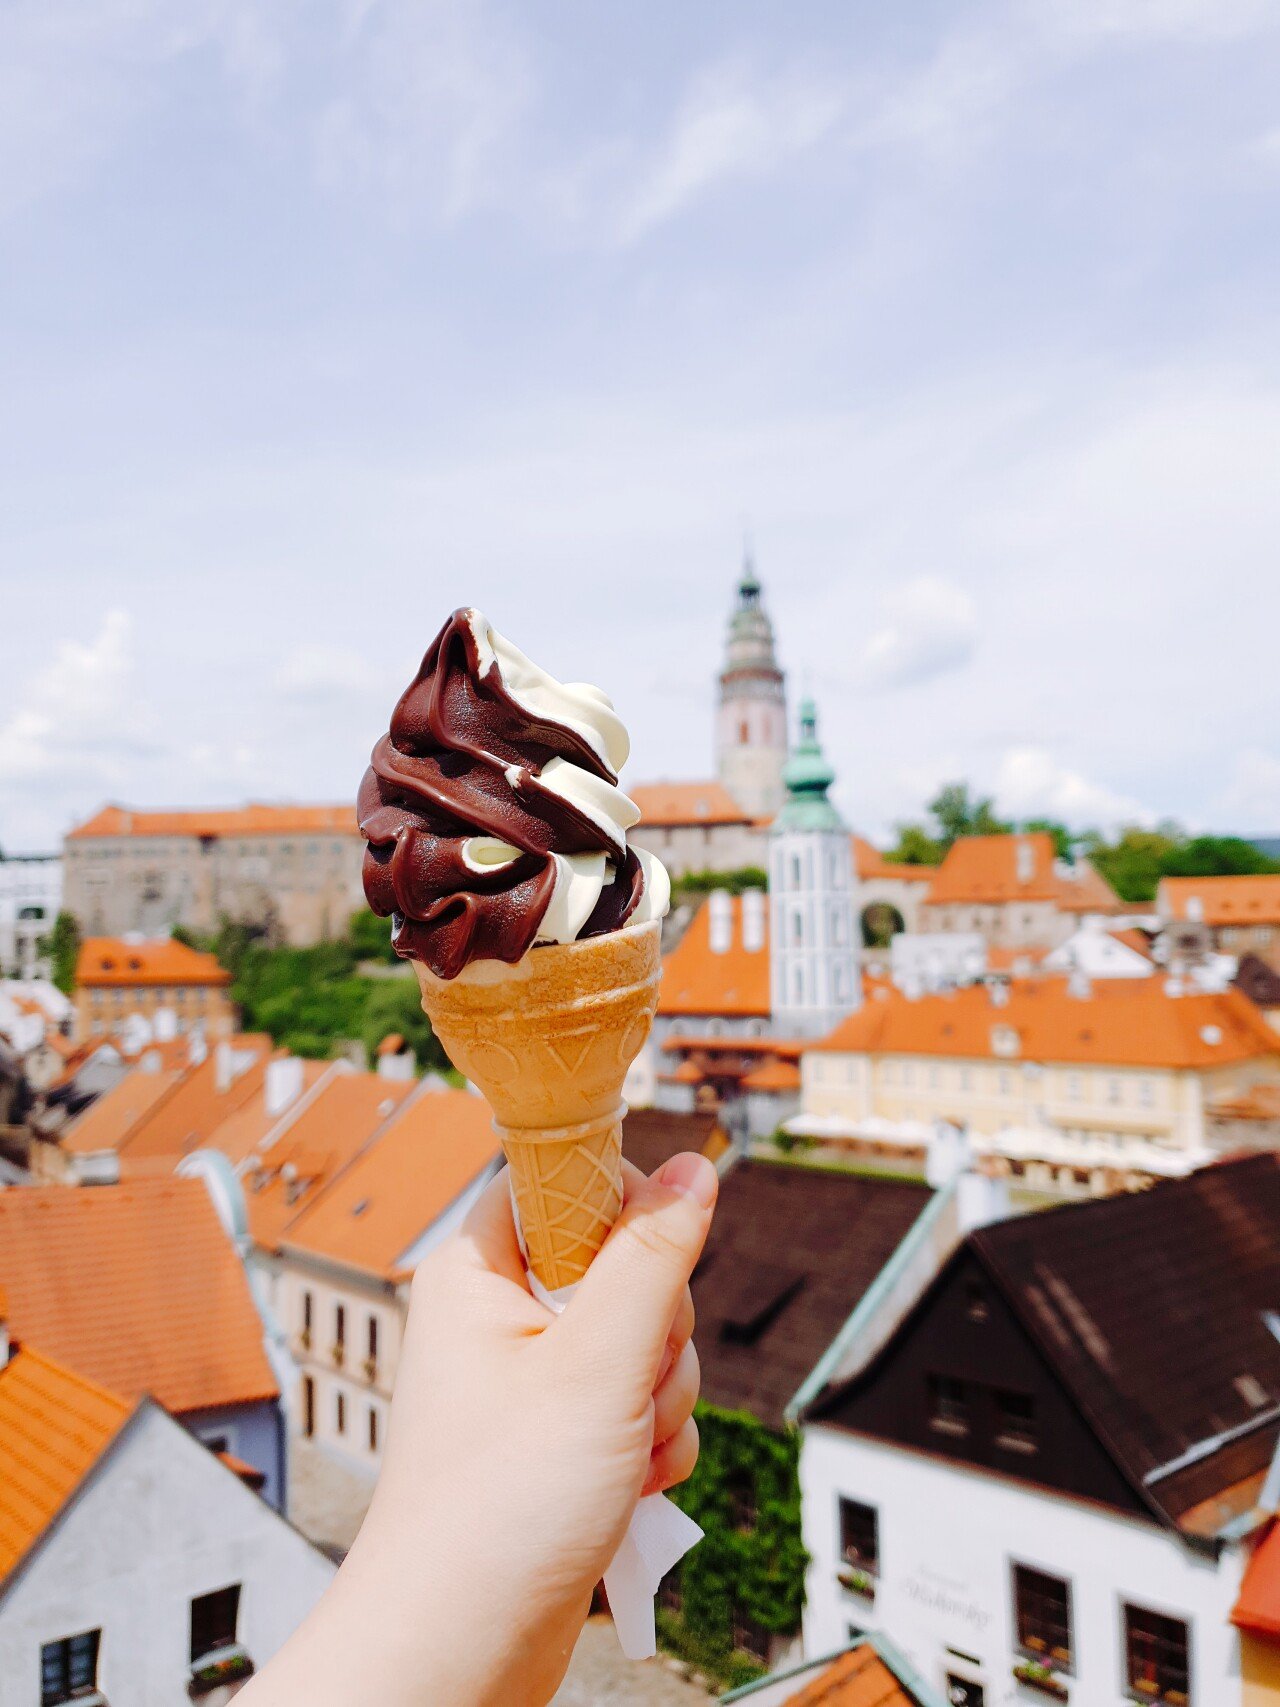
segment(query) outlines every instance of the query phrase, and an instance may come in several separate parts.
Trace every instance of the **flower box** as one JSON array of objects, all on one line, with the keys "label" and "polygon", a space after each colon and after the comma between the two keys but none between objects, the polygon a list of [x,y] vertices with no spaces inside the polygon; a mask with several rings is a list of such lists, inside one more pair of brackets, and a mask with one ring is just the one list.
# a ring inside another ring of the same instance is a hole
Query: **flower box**
[{"label": "flower box", "polygon": [[238,1651],[193,1667],[187,1688],[188,1695],[193,1700],[225,1685],[247,1679],[254,1674],[254,1664],[245,1651]]},{"label": "flower box", "polygon": [[301,1349],[305,1351],[311,1349],[312,1339],[312,1334],[309,1328],[304,1327],[300,1331],[298,1337],[298,1342]]},{"label": "flower box", "polygon": [[1017,1682],[1028,1688],[1055,1700],[1065,1702],[1069,1699],[1069,1692],[1066,1684],[1046,1666],[1036,1661],[1025,1661],[1014,1666],[1013,1675]]},{"label": "flower box", "polygon": [[855,1567],[845,1567],[839,1571],[837,1579],[841,1587],[871,1601],[875,1599],[876,1586],[874,1577],[870,1573]]},{"label": "flower box", "polygon": [[371,1357],[365,1359],[362,1366],[364,1374],[368,1382],[373,1383],[376,1381],[378,1370],[377,1360]]},{"label": "flower box", "polygon": [[334,1364],[338,1367],[342,1367],[345,1360],[345,1346],[340,1343],[335,1343],[331,1349],[331,1357]]}]

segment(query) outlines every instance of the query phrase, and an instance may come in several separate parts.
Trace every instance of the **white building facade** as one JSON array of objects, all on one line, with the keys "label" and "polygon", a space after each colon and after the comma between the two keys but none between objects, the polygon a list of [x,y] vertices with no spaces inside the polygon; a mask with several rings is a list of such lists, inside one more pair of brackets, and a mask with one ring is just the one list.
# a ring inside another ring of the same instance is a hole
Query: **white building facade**
[{"label": "white building facade", "polygon": [[818,744],[816,712],[811,700],[802,705],[800,742],[783,771],[788,797],[774,822],[770,839],[770,901],[771,1005],[775,1033],[789,1038],[826,1036],[841,1019],[860,1005],[862,997],[858,945],[855,940],[854,881],[850,832],[826,794],[835,777]]},{"label": "white building facade", "polygon": [[47,970],[42,945],[52,930],[62,901],[62,859],[57,855],[0,855],[0,978],[32,979],[43,975]]},{"label": "white building facade", "polygon": [[[1036,1663],[1018,1638],[1016,1571],[1068,1584],[1071,1664],[1061,1668],[1070,1700],[1091,1707],[1142,1699],[1130,1690],[1126,1630],[1131,1613],[1170,1619],[1189,1627],[1191,1674],[1188,1707],[1227,1707],[1240,1700],[1238,1639],[1228,1620],[1243,1574],[1240,1549],[1227,1549],[1217,1559],[1152,1523],[814,1423],[805,1428],[800,1470],[804,1540],[812,1557],[806,1578],[805,1653],[829,1652],[860,1630],[884,1631],[923,1675],[962,1707],[1018,1707],[1047,1698],[1019,1681],[1014,1668]],[[867,1511],[875,1512],[878,1556],[874,1573],[850,1564],[845,1543]]]}]

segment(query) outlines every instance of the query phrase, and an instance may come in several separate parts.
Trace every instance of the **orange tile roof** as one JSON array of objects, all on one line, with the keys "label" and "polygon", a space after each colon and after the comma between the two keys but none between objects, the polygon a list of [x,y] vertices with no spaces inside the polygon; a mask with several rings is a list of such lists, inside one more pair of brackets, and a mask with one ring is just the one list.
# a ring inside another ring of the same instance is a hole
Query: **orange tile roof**
[{"label": "orange tile roof", "polygon": [[279,1391],[264,1351],[262,1327],[240,1259],[201,1180],[165,1178],[114,1186],[29,1188],[0,1192],[0,1278],[8,1293],[11,1332],[130,1400],[149,1394],[174,1412],[274,1398]]},{"label": "orange tile roof", "polygon": [[488,1104],[468,1091],[438,1089],[424,1082],[371,1142],[283,1232],[282,1248],[303,1252],[383,1278],[395,1278],[407,1250],[499,1153]]},{"label": "orange tile roof", "polygon": [[710,905],[704,901],[674,950],[665,958],[658,1010],[661,1015],[709,1014],[714,1015],[765,1016],[770,1014],[770,958],[768,948],[768,911],[765,907],[765,947],[749,952],[742,945],[742,898],[731,898],[732,939],[728,953],[713,953],[710,946]]},{"label": "orange tile roof", "polygon": [[1245,1568],[1239,1596],[1231,1615],[1231,1621],[1235,1626],[1252,1634],[1274,1640],[1280,1638],[1280,1523],[1273,1522],[1255,1549]]},{"label": "orange tile roof", "polygon": [[1216,1098],[1209,1102],[1206,1111],[1213,1117],[1222,1119],[1268,1121],[1280,1120],[1280,1085],[1260,1084],[1234,1095]]},{"label": "orange tile roof", "polygon": [[1159,910],[1178,920],[1188,920],[1188,904],[1193,898],[1199,900],[1204,922],[1212,927],[1248,924],[1280,924],[1280,874],[1250,876],[1164,877],[1159,884],[1157,903]]},{"label": "orange tile roof", "polygon": [[[178,1085],[129,1131],[119,1149],[121,1178],[171,1172],[181,1157],[207,1143],[218,1127],[261,1089],[273,1046],[269,1036],[248,1033],[214,1045],[204,1061],[184,1072]],[[229,1060],[240,1069],[220,1088],[221,1061]]]},{"label": "orange tile roof", "polygon": [[0,1372],[0,1578],[7,1577],[31,1551],[127,1422],[133,1410],[124,1401],[33,1349],[20,1349]]},{"label": "orange tile roof", "polygon": [[673,1032],[663,1041],[663,1051],[677,1052],[696,1050],[709,1053],[728,1052],[746,1054],[775,1055],[797,1061],[804,1049],[812,1045],[807,1041],[774,1038],[770,1037],[756,1038],[728,1036],[705,1037],[689,1034]]},{"label": "orange tile roof", "polygon": [[68,833],[67,839],[162,836],[212,838],[286,834],[349,833],[354,839],[359,834],[351,802],[334,805],[301,805],[253,803],[237,808],[220,808],[141,811],[110,804]]},{"label": "orange tile roof", "polygon": [[198,951],[172,938],[132,941],[121,938],[98,937],[85,939],[78,954],[75,977],[78,988],[177,986],[225,986],[231,982],[231,974],[222,967],[213,955]]},{"label": "orange tile roof", "polygon": [[[335,1074],[287,1126],[275,1144],[246,1158],[242,1174],[251,1237],[263,1249],[277,1249],[284,1232],[363,1149],[417,1087],[414,1081],[388,1081],[371,1072],[343,1072]],[[210,1139],[215,1148],[223,1148],[220,1130]]]},{"label": "orange tile roof", "polygon": [[[1062,911],[1119,912],[1123,904],[1099,872],[1085,860],[1076,865],[1074,878],[1060,875],[1056,868],[1056,844],[1048,832],[959,837],[936,870],[926,900],[931,905],[970,904],[990,905],[1024,901],[1049,901]],[[1018,881],[1019,847],[1029,848],[1029,875],[1027,881]]]},{"label": "orange tile roof", "polygon": [[118,1151],[130,1133],[180,1082],[183,1075],[179,1069],[151,1073],[135,1068],[111,1088],[95,1099],[84,1113],[71,1124],[59,1140],[60,1147],[70,1155],[84,1155],[107,1151]]},{"label": "orange tile roof", "polygon": [[627,792],[641,812],[641,825],[670,828],[688,825],[729,824],[749,824],[755,821],[718,780],[688,782],[658,782],[627,787]]},{"label": "orange tile roof", "polygon": [[889,861],[881,851],[863,837],[855,833],[851,837],[855,875],[860,879],[866,880],[879,878],[910,882],[932,882],[936,868],[930,866]]},{"label": "orange tile roof", "polygon": [[335,1075],[344,1070],[340,1062],[304,1059],[301,1064],[301,1091],[288,1107],[277,1113],[268,1112],[265,1077],[250,1097],[211,1130],[207,1138],[207,1146],[216,1149],[235,1166],[250,1162],[256,1150],[277,1126],[292,1124],[309,1105],[306,1100],[326,1074]]},{"label": "orange tile roof", "polygon": [[742,1088],[749,1091],[786,1092],[799,1091],[801,1083],[800,1071],[793,1064],[775,1058],[761,1064],[745,1075],[741,1081]]},{"label": "orange tile roof", "polygon": [[[1006,1005],[996,1006],[983,985],[911,1000],[897,991],[866,1003],[813,1048],[820,1051],[1002,1059],[1178,1069],[1204,1069],[1270,1056],[1280,1070],[1280,1038],[1253,1004],[1237,990],[1168,996],[1163,977],[1096,980],[1087,999],[1069,994],[1067,977],[1012,979]],[[993,1041],[1001,1032],[1011,1037],[1017,1048],[1007,1056],[998,1055]]]},{"label": "orange tile roof", "polygon": [[870,1644],[863,1643],[839,1657],[817,1677],[785,1700],[781,1707],[918,1707],[891,1669]]}]

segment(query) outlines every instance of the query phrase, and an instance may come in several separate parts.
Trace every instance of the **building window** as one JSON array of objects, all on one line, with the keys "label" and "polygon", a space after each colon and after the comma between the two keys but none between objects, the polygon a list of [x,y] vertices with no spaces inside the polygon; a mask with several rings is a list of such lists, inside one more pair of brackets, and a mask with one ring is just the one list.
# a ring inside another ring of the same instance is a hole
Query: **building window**
[{"label": "building window", "polygon": [[41,1649],[41,1707],[51,1707],[95,1691],[97,1682],[98,1655],[101,1631],[96,1629],[44,1644]]},{"label": "building window", "polygon": [[738,727],[738,732],[739,744],[746,745],[749,743],[749,725],[747,719],[740,719]]},{"label": "building window", "polygon": [[804,938],[804,919],[802,911],[798,909],[793,912],[792,919],[792,941],[794,947],[799,948],[803,946]]},{"label": "building window", "polygon": [[345,1395],[341,1392],[337,1392],[335,1403],[335,1422],[336,1432],[341,1435],[345,1434],[346,1416],[346,1406]]},{"label": "building window", "polygon": [[1074,1102],[1079,1102],[1081,1098],[1082,1082],[1079,1074],[1068,1075],[1067,1088],[1068,1099]]},{"label": "building window", "polygon": [[738,1473],[731,1478],[728,1485],[729,1520],[732,1528],[740,1534],[751,1534],[755,1529],[758,1515],[755,1490],[752,1478],[748,1474]]},{"label": "building window", "polygon": [[345,1338],[346,1314],[344,1305],[338,1304],[335,1308],[335,1330],[334,1361],[341,1365],[345,1352]]},{"label": "building window", "polygon": [[1108,1080],[1108,1102],[1113,1105],[1118,1104],[1122,1101],[1122,1083],[1119,1078],[1113,1077]]},{"label": "building window", "polygon": [[734,1648],[750,1655],[764,1664],[768,1663],[771,1644],[771,1633],[753,1620],[740,1606],[734,1605],[732,1624],[732,1638]]},{"label": "building window", "polygon": [[802,871],[801,860],[799,854],[792,854],[791,859],[791,886],[797,889],[801,887],[802,879]]},{"label": "building window", "polygon": [[878,1574],[879,1566],[878,1535],[878,1514],[876,1508],[861,1502],[841,1497],[838,1504],[841,1561],[845,1564],[873,1575]]},{"label": "building window", "polygon": [[379,1449],[379,1415],[376,1407],[370,1405],[368,1413],[368,1449],[375,1454]]},{"label": "building window", "polygon": [[1004,1449],[1033,1454],[1037,1448],[1035,1405],[1032,1395],[1002,1390],[996,1392],[997,1420],[996,1443]]},{"label": "building window", "polygon": [[314,1436],[315,1418],[315,1388],[314,1379],[307,1374],[302,1381],[302,1430],[304,1438],[310,1439]]},{"label": "building window", "polygon": [[236,1644],[241,1585],[234,1584],[205,1595],[193,1598],[190,1604],[190,1661],[194,1665],[216,1651]]},{"label": "building window", "polygon": [[301,1337],[304,1348],[310,1347],[312,1340],[313,1318],[313,1295],[309,1289],[303,1292],[302,1303],[302,1330]]},{"label": "building window", "polygon": [[1128,1691],[1133,1699],[1146,1702],[1165,1703],[1172,1707],[1184,1707],[1189,1701],[1189,1627],[1184,1621],[1126,1604],[1124,1610]]},{"label": "building window", "polygon": [[966,1314],[969,1320],[978,1323],[985,1322],[989,1316],[989,1307],[984,1289],[981,1283],[972,1279],[966,1285]]},{"label": "building window", "polygon": [[940,1432],[961,1436],[968,1435],[970,1426],[969,1392],[966,1382],[947,1376],[931,1375],[927,1378],[931,1426]]},{"label": "building window", "polygon": [[367,1370],[371,1380],[376,1373],[378,1360],[379,1328],[377,1316],[369,1315],[367,1325]]},{"label": "building window", "polygon": [[1023,1654],[1055,1667],[1070,1669],[1072,1663],[1070,1585],[1062,1579],[1016,1563],[1013,1568],[1016,1634],[1018,1648]]}]

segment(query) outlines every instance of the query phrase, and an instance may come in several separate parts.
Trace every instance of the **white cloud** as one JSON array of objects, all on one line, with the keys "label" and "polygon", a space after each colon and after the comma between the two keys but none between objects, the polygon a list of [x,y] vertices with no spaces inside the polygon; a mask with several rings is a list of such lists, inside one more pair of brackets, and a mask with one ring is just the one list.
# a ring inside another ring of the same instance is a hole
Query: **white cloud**
[{"label": "white cloud", "polygon": [[995,781],[995,797],[999,810],[1016,819],[1048,817],[1064,820],[1071,827],[1107,827],[1125,823],[1153,824],[1157,817],[1144,804],[1092,781],[1060,763],[1045,748],[1026,746],[1007,749],[1001,760]]},{"label": "white cloud", "polygon": [[283,660],[275,677],[275,689],[285,700],[302,701],[321,700],[333,694],[361,695],[377,690],[377,677],[367,660],[354,651],[340,646],[317,643],[307,643],[294,648]]},{"label": "white cloud", "polygon": [[626,203],[617,231],[622,242],[631,242],[674,217],[716,185],[737,179],[760,177],[775,172],[829,135],[844,111],[845,97],[833,82],[810,73],[792,73],[770,78],[755,73],[739,60],[712,67],[695,81],[666,141]]},{"label": "white cloud", "polygon": [[0,786],[46,784],[56,789],[74,777],[109,788],[127,775],[130,764],[153,747],[147,717],[135,694],[131,619],[122,610],[108,612],[92,640],[62,639],[51,660],[32,680],[0,726]]},{"label": "white cloud", "polygon": [[1222,821],[1227,827],[1254,833],[1280,833],[1280,757],[1261,748],[1249,748],[1239,753],[1232,763],[1227,783],[1218,803]]},{"label": "white cloud", "polygon": [[913,686],[967,663],[976,648],[978,628],[973,599],[962,589],[934,575],[912,579],[882,601],[885,623],[871,634],[852,665],[852,677],[860,685],[876,690]]}]

